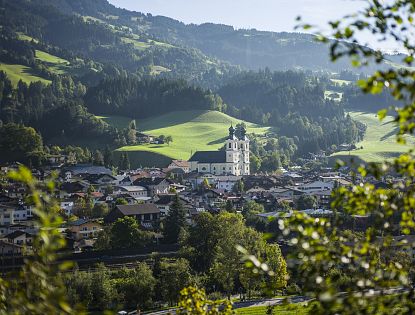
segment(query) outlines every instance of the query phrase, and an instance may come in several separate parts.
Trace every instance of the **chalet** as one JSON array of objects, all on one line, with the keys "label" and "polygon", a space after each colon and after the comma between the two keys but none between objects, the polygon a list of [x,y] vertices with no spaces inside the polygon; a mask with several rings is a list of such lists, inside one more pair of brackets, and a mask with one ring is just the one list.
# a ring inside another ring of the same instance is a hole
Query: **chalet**
[{"label": "chalet", "polygon": [[114,223],[117,219],[122,218],[126,216],[135,218],[143,227],[147,228],[152,229],[158,221],[160,217],[160,211],[155,204],[137,204],[135,205],[119,205],[115,207],[115,209],[110,212],[104,219],[104,223]]},{"label": "chalet", "polygon": [[155,141],[155,137],[144,133],[139,132],[138,131],[136,135],[137,137],[137,142],[142,144],[146,143],[150,143]]},{"label": "chalet", "polygon": [[147,197],[148,197],[148,189],[142,186],[116,186],[118,187],[114,188],[114,194],[117,195],[123,194],[127,194],[134,198]]},{"label": "chalet", "polygon": [[307,193],[311,193],[317,191],[328,190],[332,191],[334,187],[334,183],[332,182],[316,181],[314,181],[312,182],[300,185],[297,187],[298,189]]},{"label": "chalet", "polygon": [[17,205],[14,211],[13,216],[14,222],[19,222],[26,221],[30,218],[32,217],[32,211],[23,205],[22,204],[18,204],[20,205]]},{"label": "chalet", "polygon": [[73,166],[63,169],[62,172],[61,176],[67,180],[71,180],[74,176],[78,176],[84,174],[103,174],[112,175],[112,171],[109,169],[105,167],[101,166],[96,166],[88,164],[81,164]]},{"label": "chalet", "polygon": [[68,228],[72,235],[75,240],[87,239],[96,237],[98,233],[98,232],[102,230],[102,225],[97,222],[98,221],[84,219],[80,219],[70,223],[69,228]]},{"label": "chalet", "polygon": [[158,194],[165,194],[169,193],[171,183],[168,179],[164,178],[156,178],[152,177],[154,178],[141,178],[134,181],[133,185],[136,186],[141,186],[146,188],[150,197],[152,197]]},{"label": "chalet", "polygon": [[202,183],[207,182],[210,186],[215,187],[216,185],[217,180],[217,176],[211,174],[203,173],[205,174],[194,173],[190,173],[186,178],[186,183],[194,189],[197,189]]},{"label": "chalet", "polygon": [[22,231],[18,230],[8,234],[3,238],[6,240],[10,243],[20,245],[25,245],[30,246],[33,244],[34,236],[35,235]]},{"label": "chalet", "polygon": [[64,182],[66,183],[62,183],[62,184],[59,191],[60,191],[60,198],[63,199],[71,196],[72,194],[82,192],[86,192],[88,186],[86,183],[80,182]]},{"label": "chalet", "polygon": [[117,180],[117,178],[111,175],[107,174],[91,174],[83,178],[91,184],[96,185],[107,185],[114,184]]},{"label": "chalet", "polygon": [[242,177],[238,176],[218,176],[217,179],[217,183],[216,185],[217,189],[228,191],[232,191],[235,185]]}]

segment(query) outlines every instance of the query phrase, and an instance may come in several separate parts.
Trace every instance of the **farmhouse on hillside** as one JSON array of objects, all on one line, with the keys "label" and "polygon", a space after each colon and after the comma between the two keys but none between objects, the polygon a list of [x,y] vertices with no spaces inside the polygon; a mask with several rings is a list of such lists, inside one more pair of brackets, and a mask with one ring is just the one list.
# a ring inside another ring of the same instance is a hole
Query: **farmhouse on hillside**
[{"label": "farmhouse on hillside", "polygon": [[229,129],[229,136],[226,142],[226,150],[222,151],[198,151],[189,159],[191,171],[202,173],[210,173],[216,175],[234,175],[238,176],[245,175],[250,175],[250,155],[249,140],[246,134],[246,130],[242,128],[239,139],[235,134],[235,130],[232,125]]}]

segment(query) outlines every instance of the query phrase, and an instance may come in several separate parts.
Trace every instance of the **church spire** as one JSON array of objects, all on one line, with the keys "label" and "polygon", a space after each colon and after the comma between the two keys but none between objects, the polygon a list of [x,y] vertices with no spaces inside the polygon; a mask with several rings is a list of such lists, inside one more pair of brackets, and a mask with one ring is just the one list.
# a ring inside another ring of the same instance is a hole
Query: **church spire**
[{"label": "church spire", "polygon": [[235,128],[234,130],[232,123],[231,126],[229,129],[229,139],[233,140],[235,136]]}]

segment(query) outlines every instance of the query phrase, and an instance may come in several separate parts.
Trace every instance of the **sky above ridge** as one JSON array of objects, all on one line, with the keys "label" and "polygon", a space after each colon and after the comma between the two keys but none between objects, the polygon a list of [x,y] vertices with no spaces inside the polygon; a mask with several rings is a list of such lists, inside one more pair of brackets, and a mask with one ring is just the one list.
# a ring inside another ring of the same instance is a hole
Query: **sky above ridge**
[{"label": "sky above ridge", "polygon": [[[300,15],[305,22],[316,25],[324,30],[328,21],[337,19],[343,16],[357,11],[365,5],[365,0],[108,0],[115,6],[146,13],[150,13],[154,15],[161,15],[170,17],[186,23],[194,23],[199,24],[207,22],[219,23],[231,25],[237,28],[255,28],[259,30],[274,31],[293,31],[296,24],[295,18]],[[389,51],[393,49],[388,42],[380,44],[371,41],[371,36],[362,38],[373,47],[378,47]]]}]

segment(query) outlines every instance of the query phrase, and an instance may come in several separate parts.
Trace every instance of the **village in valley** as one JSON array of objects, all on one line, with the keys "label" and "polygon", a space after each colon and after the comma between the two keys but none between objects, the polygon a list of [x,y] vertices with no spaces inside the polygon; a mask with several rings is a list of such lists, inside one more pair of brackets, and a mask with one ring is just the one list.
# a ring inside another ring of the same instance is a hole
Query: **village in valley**
[{"label": "village in valley", "polygon": [[[171,209],[179,203],[185,212],[186,220],[189,225],[194,224],[195,218],[204,212],[215,214],[225,211],[241,213],[248,224],[263,232],[272,232],[279,218],[287,218],[297,211],[302,212],[312,217],[330,217],[334,215],[331,205],[333,189],[347,187],[360,181],[349,167],[335,168],[306,169],[296,166],[287,169],[283,168],[273,174],[250,174],[249,139],[244,129],[239,138],[235,134],[235,130],[231,125],[224,150],[195,152],[189,160],[173,160],[164,168],[120,169],[116,172],[104,166],[89,164],[78,164],[74,161],[65,162],[65,157],[51,159],[49,165],[30,170],[38,180],[43,180],[57,173],[57,184],[55,196],[58,200],[61,214],[65,219],[60,229],[67,242],[66,249],[72,259],[88,266],[98,262],[104,262],[109,265],[129,262],[124,253],[107,251],[104,259],[98,244],[106,230],[120,218],[133,217],[141,230],[151,232],[151,236],[144,246],[138,249],[137,254],[150,254],[153,250],[175,252],[177,247],[163,247],[163,224]],[[19,167],[18,163],[1,166],[2,179],[0,194],[0,235],[1,266],[3,271],[14,268],[23,261],[19,258],[30,254],[32,242],[39,231],[31,205],[27,201],[28,193],[24,186],[6,178],[6,174]],[[343,228],[358,231],[364,230],[370,217],[366,216],[354,216]],[[387,178],[381,181],[369,177],[364,180],[378,187],[387,187],[390,182],[399,179]],[[284,252],[289,250],[282,237],[279,242]],[[138,258],[130,255],[131,260]]]}]

